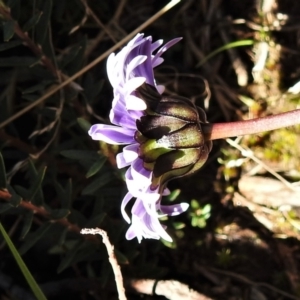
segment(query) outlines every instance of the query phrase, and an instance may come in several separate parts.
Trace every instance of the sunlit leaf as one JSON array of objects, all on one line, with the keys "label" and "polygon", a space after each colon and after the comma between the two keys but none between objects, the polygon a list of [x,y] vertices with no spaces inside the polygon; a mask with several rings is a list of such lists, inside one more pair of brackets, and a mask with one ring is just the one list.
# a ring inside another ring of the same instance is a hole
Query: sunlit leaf
[{"label": "sunlit leaf", "polygon": [[211,205],[210,204],[206,204],[203,208],[202,210],[202,214],[205,215],[210,214],[211,210]]},{"label": "sunlit leaf", "polygon": [[171,194],[167,196],[169,201],[173,201],[176,200],[179,195],[180,195],[181,191],[180,189],[176,189],[174,190],[170,193]]},{"label": "sunlit leaf", "polygon": [[237,47],[250,46],[254,44],[254,41],[252,40],[239,40],[241,41],[237,41],[230,43],[229,43],[213,51],[208,55],[201,60],[196,66],[196,67],[200,67],[201,66],[210,59],[217,54],[223,51],[233,48]]}]

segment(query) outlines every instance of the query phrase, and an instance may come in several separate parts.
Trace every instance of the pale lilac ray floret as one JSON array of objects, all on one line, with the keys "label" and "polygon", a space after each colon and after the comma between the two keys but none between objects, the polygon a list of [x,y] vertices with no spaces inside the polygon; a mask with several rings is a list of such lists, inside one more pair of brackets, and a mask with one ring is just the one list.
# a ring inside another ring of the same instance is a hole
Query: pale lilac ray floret
[{"label": "pale lilac ray floret", "polygon": [[[127,145],[123,148],[123,152],[118,154],[116,158],[118,168],[129,167],[125,175],[128,192],[125,196],[122,202],[121,207],[122,214],[125,220],[131,225],[126,234],[126,238],[130,240],[136,237],[139,242],[144,238],[158,239],[162,238],[168,241],[172,241],[171,237],[166,233],[165,228],[159,223],[159,217],[167,215],[172,216],[177,215],[183,212],[188,208],[188,204],[184,203],[166,206],[161,205],[161,197],[169,192],[167,188],[163,188],[162,194],[160,186],[153,190],[150,188],[151,184],[152,172],[144,168],[143,162],[138,155],[139,145],[134,138],[137,130],[136,121],[142,117],[146,108],[146,104],[142,99],[137,96],[136,90],[144,83],[151,85],[156,88],[159,93],[163,93],[164,87],[157,85],[154,78],[153,69],[155,67],[163,62],[162,54],[169,48],[180,40],[180,38],[174,39],[162,46],[162,39],[152,43],[152,36],[144,37],[143,34],[137,34],[119,53],[110,55],[107,62],[107,72],[109,80],[113,88],[114,96],[110,113],[110,120],[113,125],[97,124],[93,125],[89,131],[90,136],[95,140],[101,140],[110,144]],[[132,215],[131,220],[125,211],[125,207],[132,198],[136,199],[131,211]]]}]

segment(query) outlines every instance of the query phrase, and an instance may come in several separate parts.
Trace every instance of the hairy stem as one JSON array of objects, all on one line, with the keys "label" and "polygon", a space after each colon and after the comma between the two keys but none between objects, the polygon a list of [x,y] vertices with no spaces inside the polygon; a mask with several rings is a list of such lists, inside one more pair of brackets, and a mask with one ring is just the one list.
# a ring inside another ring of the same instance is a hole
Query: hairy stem
[{"label": "hairy stem", "polygon": [[201,124],[203,131],[206,140],[211,140],[222,139],[231,137],[251,134],[255,134],[261,132],[273,130],[286,127],[295,125],[300,124],[300,109],[287,112],[269,116],[265,117],[242,121],[222,123],[209,124]]}]

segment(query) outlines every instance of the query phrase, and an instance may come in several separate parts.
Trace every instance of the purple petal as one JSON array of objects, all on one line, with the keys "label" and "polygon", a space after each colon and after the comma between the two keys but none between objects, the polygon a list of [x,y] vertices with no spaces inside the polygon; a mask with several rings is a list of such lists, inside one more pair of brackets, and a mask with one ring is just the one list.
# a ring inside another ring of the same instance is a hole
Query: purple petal
[{"label": "purple petal", "polygon": [[157,52],[152,60],[153,67],[154,66],[155,66],[159,65],[162,61],[159,63],[156,62],[156,60],[158,60],[160,56],[172,46],[179,42],[182,38],[176,38],[168,42],[157,51],[159,52]]},{"label": "purple petal", "polygon": [[132,144],[123,148],[123,153],[119,153],[116,158],[118,168],[122,168],[130,165],[134,160],[138,158],[138,149],[139,145],[137,144]]},{"label": "purple petal", "polygon": [[179,203],[181,204],[169,205],[160,205],[159,207],[162,213],[171,216],[175,216],[180,214],[184,212],[188,209],[189,205],[188,203]]},{"label": "purple petal", "polygon": [[129,193],[127,193],[123,199],[121,205],[121,211],[122,215],[126,222],[130,224],[131,223],[130,219],[125,210],[126,205],[127,205],[132,198],[132,195]]},{"label": "purple petal", "polygon": [[[136,77],[131,79],[127,81],[125,86],[126,90],[127,93],[130,94],[143,84],[145,81],[146,80],[145,77],[141,77],[143,76],[139,77]],[[127,101],[127,96],[126,99]]]},{"label": "purple petal", "polygon": [[167,234],[164,228],[160,223],[157,217],[154,217],[149,215],[143,211],[141,211],[139,215],[133,215],[132,218],[132,224],[128,230],[126,234],[126,239],[132,239],[137,236],[139,242],[141,242],[142,238],[146,238],[157,239],[162,238],[170,242],[172,242],[172,241],[171,237]]},{"label": "purple petal", "polygon": [[110,112],[109,116],[112,123],[119,126],[134,130],[136,130],[136,118],[133,117],[127,110],[125,106],[125,102],[120,99],[120,100],[116,102]]},{"label": "purple petal", "polygon": [[90,129],[88,133],[89,133],[93,140],[101,140],[107,143],[114,144],[130,144],[136,141],[134,139],[133,137],[135,132],[134,131],[130,129],[122,128],[110,125],[98,124],[94,124]]},{"label": "purple petal", "polygon": [[155,41],[157,42],[152,43],[151,48],[151,53],[161,46],[163,42],[163,40],[161,39],[159,40]]},{"label": "purple petal", "polygon": [[138,56],[132,59],[126,68],[126,75],[127,73],[126,79],[129,80],[130,76],[130,75],[136,67],[143,63],[147,58],[147,56],[145,55],[138,55]]},{"label": "purple petal", "polygon": [[128,110],[132,110],[143,111],[147,109],[146,103],[141,99],[135,96],[131,95],[126,98],[126,107]]}]

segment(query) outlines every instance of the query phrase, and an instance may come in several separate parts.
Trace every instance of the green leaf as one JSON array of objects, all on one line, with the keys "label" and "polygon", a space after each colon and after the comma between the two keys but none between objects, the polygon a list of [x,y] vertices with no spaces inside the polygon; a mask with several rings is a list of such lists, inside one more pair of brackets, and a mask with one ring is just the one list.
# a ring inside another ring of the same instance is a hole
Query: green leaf
[{"label": "green leaf", "polygon": [[82,150],[64,150],[59,153],[65,157],[76,160],[95,160],[95,161],[99,158],[99,154],[96,154],[98,153],[94,151]]},{"label": "green leaf", "polygon": [[51,12],[52,10],[52,0],[45,0],[41,3],[43,3],[42,14],[38,23],[37,22],[36,31],[36,41],[39,43],[37,44],[43,45],[47,35],[50,23]]},{"label": "green leaf", "polygon": [[13,207],[8,203],[0,203],[0,214],[1,214],[11,209]]},{"label": "green leaf", "polygon": [[3,51],[16,47],[22,44],[23,42],[20,40],[13,40],[15,41],[11,41],[4,43],[0,44],[0,52]]},{"label": "green leaf", "polygon": [[11,10],[11,14],[13,18],[13,19],[18,20],[20,16],[20,10],[21,12],[20,5],[21,0],[8,0],[7,2],[8,8],[9,6]]},{"label": "green leaf", "polygon": [[66,68],[68,74],[70,74],[70,75],[75,73],[80,70],[83,64],[83,58],[84,52],[86,47],[87,39],[85,36],[82,40],[82,41],[78,47],[78,49],[77,53],[76,53],[65,67],[65,70]]},{"label": "green leaf", "polygon": [[11,56],[13,57],[1,58],[0,59],[0,67],[26,67],[31,66],[38,63],[40,59],[39,58],[24,56]]},{"label": "green leaf", "polygon": [[25,94],[27,95],[22,95],[22,99],[27,100],[31,102],[33,102],[39,98],[39,95],[35,94]]},{"label": "green leaf", "polygon": [[198,209],[200,206],[197,200],[193,199],[191,201],[191,207],[194,209]]},{"label": "green leaf", "polygon": [[[43,201],[41,200],[44,200],[39,197],[39,199],[35,199],[35,197],[40,190],[41,192],[41,185],[43,181],[44,177],[47,167],[45,167],[39,171],[34,183],[33,184],[30,189],[29,192],[29,196],[28,200],[34,202],[32,203],[41,205]],[[33,201],[34,200],[36,201]]]},{"label": "green leaf", "polygon": [[79,51],[82,47],[81,45],[76,45],[72,47],[68,50],[70,51],[62,57],[59,64],[60,69],[64,68],[67,65],[76,58],[77,55]]},{"label": "green leaf", "polygon": [[88,221],[85,225],[86,228],[92,228],[99,227],[102,222],[107,215],[105,212],[103,212],[95,216],[88,220]]},{"label": "green leaf", "polygon": [[101,283],[102,288],[106,286],[106,285],[109,281],[111,278],[112,274],[112,270],[110,264],[108,260],[104,260],[102,264],[101,273]]},{"label": "green leaf", "polygon": [[7,187],[6,172],[5,166],[2,154],[1,153],[0,151],[0,190],[1,188],[5,188]]},{"label": "green leaf", "polygon": [[20,0],[7,0],[7,3],[8,7],[12,8],[19,5],[20,4],[18,4]]},{"label": "green leaf", "polygon": [[66,209],[55,209],[57,210],[52,210],[51,213],[51,218],[55,220],[61,219],[66,217],[70,214],[70,210]]},{"label": "green leaf", "polygon": [[202,211],[202,215],[208,215],[209,214],[210,216],[211,210],[211,205],[209,204],[207,204],[203,207]]},{"label": "green leaf", "polygon": [[33,219],[34,213],[31,211],[30,211],[26,213],[23,219],[24,223],[23,224],[21,235],[21,238],[24,239],[28,233],[31,227]]},{"label": "green leaf", "polygon": [[68,181],[66,186],[65,189],[56,181],[54,181],[54,186],[56,190],[58,197],[61,202],[61,207],[65,209],[69,209],[71,205],[72,195],[72,181],[71,177]]},{"label": "green leaf", "polygon": [[13,196],[10,199],[9,204],[14,207],[18,207],[20,204],[22,200],[22,197],[17,194],[13,188],[9,185],[7,185],[7,188],[10,193]]},{"label": "green leaf", "polygon": [[91,126],[91,125],[88,121],[83,118],[77,118],[77,121],[80,127],[86,132],[88,132]]},{"label": "green leaf", "polygon": [[41,16],[42,16],[42,12],[38,12],[32,16],[23,26],[23,31],[26,32],[27,32],[35,26],[39,21]]},{"label": "green leaf", "polygon": [[119,264],[128,264],[129,262],[127,257],[117,249],[115,247],[114,249],[114,253],[116,257]]},{"label": "green leaf", "polygon": [[53,80],[44,80],[42,81],[38,84],[30,87],[23,90],[22,92],[23,96],[24,94],[28,94],[39,91],[42,91],[48,86],[52,83],[53,83]]},{"label": "green leaf", "polygon": [[104,173],[97,177],[87,186],[86,186],[82,192],[82,195],[92,195],[102,188],[105,185],[112,180],[113,177],[112,174],[108,173]]},{"label": "green leaf", "polygon": [[87,220],[85,216],[79,211],[73,208],[72,207],[71,213],[68,218],[69,222],[78,225],[79,227],[83,227],[87,222]]},{"label": "green leaf", "polygon": [[15,185],[14,188],[16,191],[22,198],[27,200],[29,197],[29,191],[23,187],[18,185]]},{"label": "green leaf", "polygon": [[20,269],[23,274],[33,293],[38,300],[47,300],[47,299],[38,285],[29,270],[18,252],[4,228],[0,222],[0,230],[4,238]]},{"label": "green leaf", "polygon": [[226,50],[237,47],[245,46],[249,46],[254,44],[254,41],[252,40],[240,40],[242,41],[238,41],[230,43],[229,43],[215,50],[201,60],[196,66],[197,68],[201,66],[211,58],[217,54],[225,50]]},{"label": "green leaf", "polygon": [[84,91],[83,89],[83,94],[85,97],[87,102],[90,103],[97,97],[102,90],[105,81],[104,80],[96,81],[96,83],[91,74],[89,72],[85,77],[85,79],[83,85]]},{"label": "green leaf", "polygon": [[88,178],[94,175],[99,172],[102,167],[104,164],[106,160],[106,157],[101,157],[91,166],[86,175],[86,178]]},{"label": "green leaf", "polygon": [[92,210],[92,214],[91,218],[95,218],[93,217],[99,215],[104,211],[104,207],[105,199],[103,199],[103,195],[98,195],[96,199],[96,201],[94,201],[94,204]]},{"label": "green leaf", "polygon": [[25,243],[21,246],[19,250],[20,254],[24,254],[37,243],[39,239],[43,237],[43,236],[50,228],[53,224],[49,222],[42,225],[34,232],[27,236]]},{"label": "green leaf", "polygon": [[181,191],[180,189],[176,189],[172,191],[167,197],[169,201],[173,201],[177,199],[181,192]]},{"label": "green leaf", "polygon": [[69,178],[68,182],[65,189],[66,197],[65,196],[65,201],[62,201],[61,206],[62,204],[62,208],[70,208],[72,200],[72,178]]},{"label": "green leaf", "polygon": [[69,231],[70,230],[66,227],[67,228],[62,229],[61,233],[58,243],[59,247],[60,246],[64,244],[65,244],[65,242],[67,235]]},{"label": "green leaf", "polygon": [[77,241],[77,242],[70,251],[67,252],[65,258],[61,261],[59,266],[57,272],[60,273],[71,265],[76,254],[82,246],[83,245],[82,241]]},{"label": "green leaf", "polygon": [[14,33],[15,21],[13,20],[10,20],[3,22],[3,26],[2,24],[3,30],[3,36],[4,42],[7,42],[13,37]]}]

